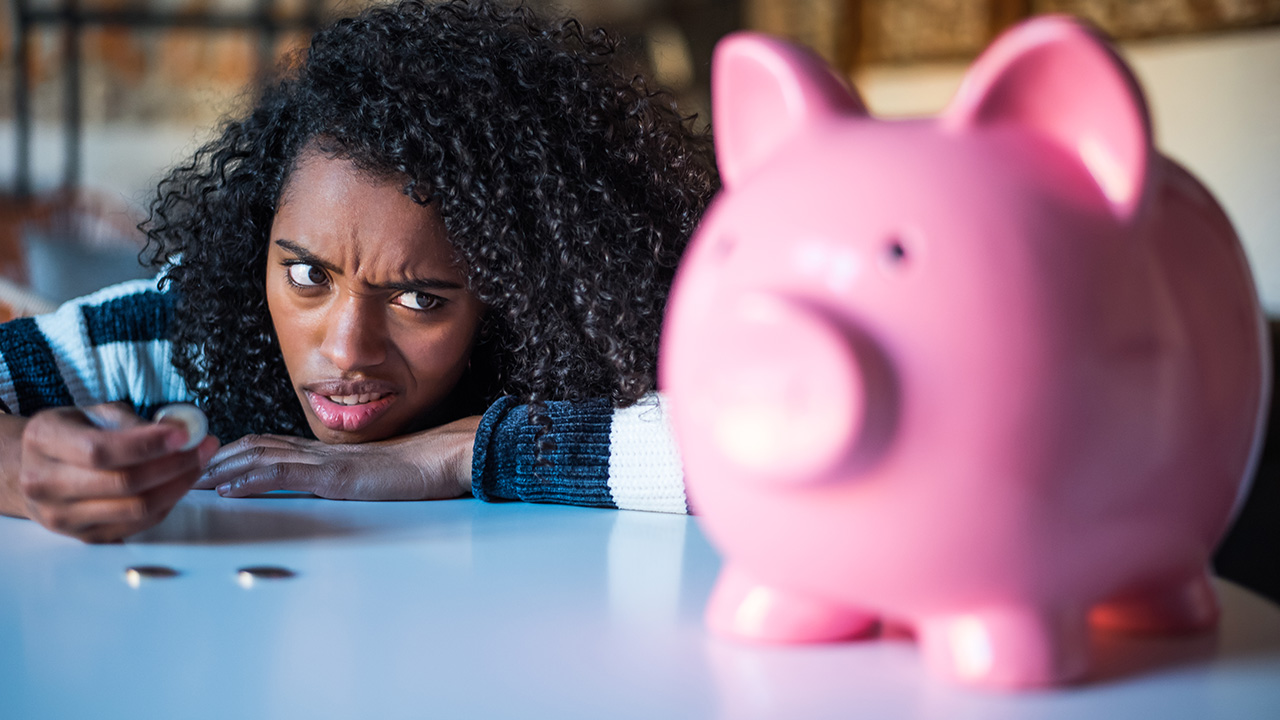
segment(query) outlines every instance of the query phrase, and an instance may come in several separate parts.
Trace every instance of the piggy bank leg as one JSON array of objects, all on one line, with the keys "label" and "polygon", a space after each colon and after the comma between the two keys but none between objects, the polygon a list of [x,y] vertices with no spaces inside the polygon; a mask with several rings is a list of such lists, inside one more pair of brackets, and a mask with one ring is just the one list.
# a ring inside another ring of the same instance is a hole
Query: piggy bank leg
[{"label": "piggy bank leg", "polygon": [[810,596],[755,581],[750,575],[728,565],[719,577],[707,610],[707,622],[712,631],[724,636],[766,642],[801,643],[839,640],[869,635],[875,630],[877,618],[873,615]]},{"label": "piggy bank leg", "polygon": [[961,683],[997,689],[1014,689],[1055,686],[1071,682],[1083,676],[1088,668],[1088,626],[1085,613],[1025,607],[1011,607],[961,615],[927,618],[918,623],[917,630],[924,661],[938,674]]},{"label": "piggy bank leg", "polygon": [[1216,626],[1219,614],[1217,598],[1207,573],[1200,572],[1190,578],[1156,584],[1111,600],[1096,607],[1090,615],[1090,621],[1097,627],[1115,631],[1135,633],[1170,634],[1205,631]]}]

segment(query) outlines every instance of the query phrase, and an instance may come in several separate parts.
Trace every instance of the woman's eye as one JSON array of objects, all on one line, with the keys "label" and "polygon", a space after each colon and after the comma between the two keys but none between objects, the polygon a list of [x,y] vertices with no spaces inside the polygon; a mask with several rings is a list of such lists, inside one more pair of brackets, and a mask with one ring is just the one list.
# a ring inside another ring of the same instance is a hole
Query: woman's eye
[{"label": "woman's eye", "polygon": [[303,263],[296,263],[288,265],[288,275],[290,280],[296,285],[302,287],[312,287],[322,285],[327,281],[327,277],[324,271],[317,266]]},{"label": "woman's eye", "polygon": [[397,295],[393,302],[409,309],[422,311],[434,309],[442,304],[443,299],[437,296],[426,293],[416,292],[405,292]]}]

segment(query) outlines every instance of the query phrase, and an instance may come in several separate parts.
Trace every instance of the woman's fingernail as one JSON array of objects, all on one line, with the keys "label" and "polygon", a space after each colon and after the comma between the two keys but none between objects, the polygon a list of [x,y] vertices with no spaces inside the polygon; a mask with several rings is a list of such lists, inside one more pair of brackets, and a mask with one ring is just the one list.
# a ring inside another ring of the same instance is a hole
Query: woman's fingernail
[{"label": "woman's fingernail", "polygon": [[165,445],[167,452],[178,452],[184,450],[188,439],[185,431],[180,429],[169,434],[166,439]]},{"label": "woman's fingernail", "polygon": [[229,493],[231,488],[229,483],[225,483],[217,486],[216,491],[220,496],[225,496]]}]

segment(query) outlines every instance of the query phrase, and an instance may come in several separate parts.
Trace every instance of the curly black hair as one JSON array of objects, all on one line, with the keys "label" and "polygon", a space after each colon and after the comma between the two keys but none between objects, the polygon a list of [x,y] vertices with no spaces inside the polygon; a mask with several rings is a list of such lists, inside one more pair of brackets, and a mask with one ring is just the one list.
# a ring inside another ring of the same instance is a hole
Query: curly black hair
[{"label": "curly black hair", "polygon": [[210,418],[211,429],[223,439],[264,432],[309,436],[310,431],[290,383],[268,312],[264,288],[268,236],[277,202],[301,151],[316,147],[376,177],[403,181],[403,192],[420,204],[436,203],[456,252],[468,271],[469,289],[487,306],[467,383],[466,407],[481,408],[506,393],[541,409],[543,401],[606,398],[624,407],[655,387],[658,337],[670,282],[689,237],[718,184],[709,136],[676,110],[669,96],[616,69],[616,40],[599,30],[588,33],[574,20],[550,24],[527,10],[474,0],[435,3],[407,0],[342,19],[314,34],[310,47],[262,95],[248,115],[225,123],[219,136],[162,180],[146,223],[149,261],[166,269],[165,280],[175,292],[174,365]]}]

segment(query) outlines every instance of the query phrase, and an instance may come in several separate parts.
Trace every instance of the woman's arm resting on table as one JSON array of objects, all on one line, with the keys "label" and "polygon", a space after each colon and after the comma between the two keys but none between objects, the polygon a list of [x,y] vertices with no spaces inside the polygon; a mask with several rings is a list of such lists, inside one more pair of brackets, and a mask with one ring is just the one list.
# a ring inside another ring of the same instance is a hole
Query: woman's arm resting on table
[{"label": "woman's arm resting on table", "polygon": [[216,455],[197,488],[216,488],[222,496],[241,497],[277,490],[305,491],[327,498],[357,500],[400,500],[453,498],[471,493],[485,501],[514,500],[687,513],[680,461],[659,399],[654,395],[629,408],[614,409],[606,402],[547,402],[551,426],[543,438],[555,445],[543,453],[544,464],[536,462],[536,426],[528,421],[528,408],[508,398],[495,403],[482,418],[470,417],[440,427],[391,440],[357,445],[326,445],[315,440],[269,435],[248,436],[226,446]]},{"label": "woman's arm resting on table", "polygon": [[5,514],[30,518],[50,529],[91,543],[117,540],[160,523],[198,477],[201,468],[217,449],[217,439],[208,437],[190,451],[181,449],[187,441],[186,429],[169,423],[147,423],[125,405],[120,403],[83,408],[64,407],[44,410],[29,418],[0,414],[0,510]]},{"label": "woman's arm resting on table", "polygon": [[420,500],[454,498],[470,493],[472,453],[479,417],[469,417],[426,431],[384,441],[361,444],[327,445],[316,440],[272,435],[249,435],[225,446],[216,456],[195,488],[215,489],[226,497],[242,497],[278,490],[309,492],[325,498],[353,500]]}]

